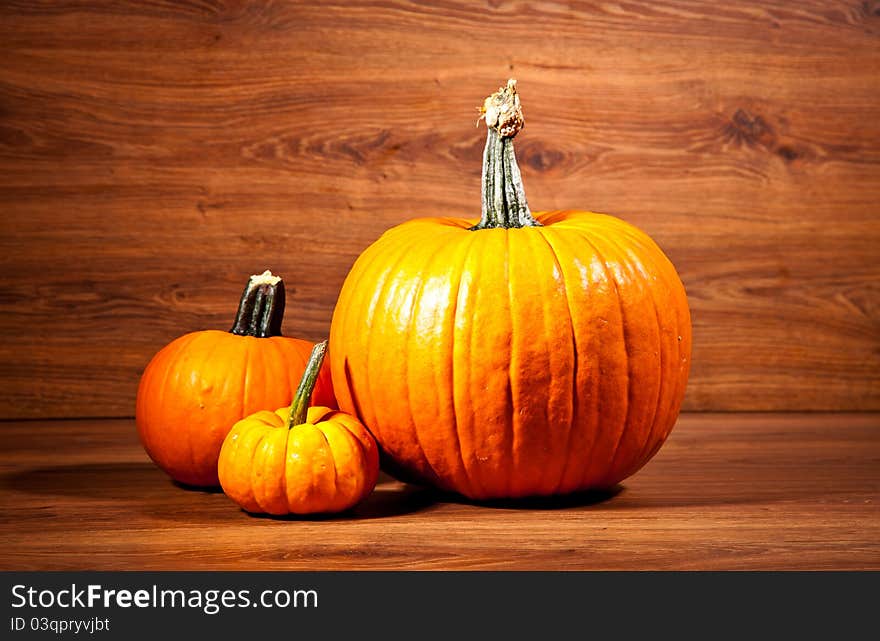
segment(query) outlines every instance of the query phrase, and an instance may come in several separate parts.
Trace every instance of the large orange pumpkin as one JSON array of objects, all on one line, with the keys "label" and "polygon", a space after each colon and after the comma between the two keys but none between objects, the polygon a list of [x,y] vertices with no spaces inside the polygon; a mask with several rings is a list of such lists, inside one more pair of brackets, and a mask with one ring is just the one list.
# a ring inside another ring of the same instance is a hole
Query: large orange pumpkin
[{"label": "large orange pumpkin", "polygon": [[341,410],[356,414],[378,439],[386,468],[402,478],[427,483],[477,499],[549,495],[613,486],[641,468],[660,448],[676,421],[685,391],[691,346],[691,325],[685,290],[672,264],[650,237],[632,225],[609,215],[570,210],[530,214],[511,142],[523,122],[514,81],[486,100],[482,109],[489,129],[483,164],[483,218],[421,218],[391,228],[359,257],[343,284],[331,325],[330,355],[334,388]]},{"label": "large orange pumpkin", "polygon": [[[174,340],[158,352],[146,367],[139,384],[136,406],[136,424],[142,444],[153,461],[176,481],[192,486],[215,486],[219,484],[217,466],[219,453],[225,436],[238,420],[260,410],[273,410],[290,402],[304,371],[314,344],[305,340],[280,335],[285,306],[284,281],[268,272],[250,277],[243,293],[231,331],[206,330],[189,333]],[[325,366],[315,388],[315,403],[336,408],[329,372]]]}]

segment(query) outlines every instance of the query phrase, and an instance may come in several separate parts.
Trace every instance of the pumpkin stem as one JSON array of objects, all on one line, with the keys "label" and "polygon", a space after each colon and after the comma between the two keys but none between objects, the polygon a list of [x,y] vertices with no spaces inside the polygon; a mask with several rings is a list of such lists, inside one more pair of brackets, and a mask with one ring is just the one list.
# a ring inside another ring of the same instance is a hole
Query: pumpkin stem
[{"label": "pumpkin stem", "polygon": [[326,353],[328,341],[324,340],[314,346],[301,380],[293,399],[287,425],[288,429],[305,423],[312,394]]},{"label": "pumpkin stem", "polygon": [[517,228],[542,225],[532,215],[527,202],[521,176],[514,153],[513,139],[524,125],[524,120],[515,80],[511,78],[506,85],[487,98],[480,109],[482,119],[486,121],[488,131],[482,166],[482,216],[480,222],[470,229],[475,230],[491,228]]},{"label": "pumpkin stem", "polygon": [[285,307],[285,293],[284,284],[281,277],[274,275],[267,269],[263,274],[251,276],[245,286],[234,322],[230,332],[237,335],[257,337],[261,338],[281,335],[281,328]]}]

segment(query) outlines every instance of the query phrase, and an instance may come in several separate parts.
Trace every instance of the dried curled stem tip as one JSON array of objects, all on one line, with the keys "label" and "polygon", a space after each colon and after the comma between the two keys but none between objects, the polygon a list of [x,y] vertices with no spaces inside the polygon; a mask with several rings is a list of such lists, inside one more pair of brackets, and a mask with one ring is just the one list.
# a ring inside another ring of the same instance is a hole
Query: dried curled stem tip
[{"label": "dried curled stem tip", "polygon": [[251,283],[255,285],[277,285],[282,280],[280,276],[273,275],[273,273],[269,270],[265,270],[262,274],[256,275],[251,275],[250,278]]},{"label": "dried curled stem tip", "polygon": [[516,79],[509,79],[506,86],[500,87],[498,91],[486,98],[483,104],[479,109],[481,114],[479,119],[484,119],[488,127],[495,129],[502,138],[513,138],[524,125],[524,120],[519,97],[516,90]]}]

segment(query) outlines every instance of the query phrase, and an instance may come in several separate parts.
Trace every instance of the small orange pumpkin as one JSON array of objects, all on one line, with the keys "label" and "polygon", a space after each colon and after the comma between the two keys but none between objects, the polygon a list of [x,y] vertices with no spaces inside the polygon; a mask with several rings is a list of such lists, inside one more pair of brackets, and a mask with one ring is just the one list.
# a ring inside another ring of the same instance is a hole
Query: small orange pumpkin
[{"label": "small orange pumpkin", "polygon": [[261,411],[243,419],[234,425],[223,443],[218,462],[219,479],[224,492],[247,512],[277,515],[341,512],[352,507],[365,498],[374,488],[379,473],[378,449],[372,437],[361,423],[347,414],[320,406],[309,407],[309,401],[328,344],[324,341],[315,346],[299,387],[290,406],[273,412]]},{"label": "small orange pumpkin", "polygon": [[551,495],[612,486],[637,471],[656,453],[672,429],[682,403],[690,366],[691,323],[685,290],[671,262],[648,235],[616,217],[584,211],[553,211],[531,215],[511,140],[524,122],[513,80],[482,105],[488,131],[483,161],[483,218],[422,218],[406,222],[388,231],[361,254],[345,280],[331,321],[330,352],[334,388],[341,410],[357,414],[378,441],[387,470],[403,478],[431,484],[477,499]]},{"label": "small orange pumpkin", "polygon": [[[228,332],[209,330],[193,332],[177,338],[157,353],[146,367],[139,384],[136,406],[136,422],[140,440],[151,459],[176,481],[193,486],[218,486],[217,461],[223,439],[236,421],[259,410],[273,409],[289,401],[306,366],[313,342],[280,335],[285,305],[283,280],[267,271],[260,275],[251,276],[244,290],[232,329]],[[336,408],[329,371],[325,367],[316,386],[316,401]]]}]

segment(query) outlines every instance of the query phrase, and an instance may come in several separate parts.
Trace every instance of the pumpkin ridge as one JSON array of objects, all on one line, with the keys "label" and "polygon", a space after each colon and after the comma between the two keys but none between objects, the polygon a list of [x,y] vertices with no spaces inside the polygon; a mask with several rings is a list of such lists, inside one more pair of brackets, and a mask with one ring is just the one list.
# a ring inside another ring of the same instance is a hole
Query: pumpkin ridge
[{"label": "pumpkin ridge", "polygon": [[308,410],[323,409],[327,410],[326,412],[320,413],[314,416],[308,415],[307,417],[309,422],[315,425],[319,423],[334,420],[337,414],[342,414],[342,412],[329,407],[323,406],[311,405]]},{"label": "pumpkin ridge", "polygon": [[[462,446],[459,416],[459,412],[457,408],[457,387],[456,378],[461,379],[461,374],[457,378],[455,365],[456,359],[455,350],[456,338],[458,334],[458,317],[461,305],[463,274],[477,237],[473,235],[463,251],[461,266],[456,271],[459,275],[459,279],[452,316],[453,320],[453,329],[450,341],[451,374],[452,408],[456,436],[455,445],[461,461],[464,478],[467,486],[466,494],[473,497],[474,481],[468,468]],[[469,361],[466,369],[468,382],[470,382],[470,370]],[[472,339],[473,323],[470,328],[468,348]],[[471,390],[469,385],[465,391],[469,394]]]},{"label": "pumpkin ridge", "polygon": [[275,514],[283,513],[288,505],[286,493],[286,478],[284,472],[286,465],[286,459],[288,436],[281,428],[268,427],[267,432],[267,441],[270,445],[269,455],[265,458],[268,464],[265,471],[269,473],[265,475],[269,482],[267,486],[269,490],[268,495],[273,504],[280,505],[270,513]]},{"label": "pumpkin ridge", "polygon": [[[365,352],[367,356],[364,362],[362,381],[365,391],[361,404],[365,412],[362,418],[366,419],[367,414],[371,414],[374,419],[367,423],[378,433],[380,429],[380,423],[388,423],[386,408],[376,401],[376,386],[380,384],[379,378],[385,376],[384,353],[378,361],[373,346],[378,332],[373,321],[378,310],[390,308],[389,301],[389,289],[395,286],[394,280],[399,274],[400,267],[408,257],[412,246],[416,244],[414,233],[409,229],[394,245],[392,251],[384,256],[388,261],[380,271],[379,277],[375,279],[376,285],[374,292],[367,305],[367,311],[362,320],[364,327],[368,328],[366,335]],[[385,414],[380,421],[380,414],[383,410]],[[384,377],[380,383],[384,389]]]},{"label": "pumpkin ridge", "polygon": [[251,471],[249,481],[253,498],[258,507],[261,511],[266,512],[266,508],[261,500],[261,498],[258,494],[256,480],[256,473],[257,469],[254,462],[257,461],[257,455],[266,437],[267,431],[260,426],[260,435],[251,452],[251,458],[249,468]]},{"label": "pumpkin ridge", "polygon": [[336,465],[335,454],[326,433],[320,426],[320,424],[315,424],[314,426],[316,431],[320,434],[324,442],[329,460],[333,467],[333,496],[337,498],[339,494],[338,477],[338,470]]},{"label": "pumpkin ridge", "polygon": [[[365,445],[360,438],[349,430],[346,430],[351,434],[364,468],[369,469],[369,459],[367,450]],[[375,481],[370,477],[365,476],[360,484],[358,491],[358,496],[364,496],[366,492],[372,492],[372,490],[375,486]],[[372,487],[370,486],[372,480]]]},{"label": "pumpkin ridge", "polygon": [[[626,363],[627,379],[627,391],[625,399],[627,404],[624,414],[624,420],[616,443],[608,460],[612,461],[621,442],[627,424],[629,397],[629,355],[626,340],[625,323],[618,285],[616,280],[611,273],[604,255],[599,250],[589,233],[582,229],[577,229],[578,233],[591,248],[602,267],[605,279],[614,290],[621,321],[621,331],[624,350],[624,359]],[[591,455],[590,463],[585,467],[584,474],[580,486],[590,486],[590,472],[593,472],[593,468],[596,457]],[[600,424],[605,422],[602,411],[603,393],[597,394],[598,414]],[[606,358],[603,350],[599,365],[601,370],[602,362]],[[598,477],[601,478],[607,471],[607,467],[603,474]]]},{"label": "pumpkin ridge", "polygon": [[[471,483],[461,449],[458,429],[459,419],[456,407],[456,395],[454,367],[456,320],[463,276],[464,265],[474,240],[470,237],[461,237],[468,239],[454,243],[454,250],[450,251],[450,265],[449,273],[458,280],[454,284],[450,283],[444,318],[448,318],[450,323],[448,348],[441,344],[437,352],[447,363],[450,374],[449,378],[448,393],[442,384],[438,382],[440,367],[433,367],[434,383],[431,387],[435,396],[438,411],[451,414],[451,424],[455,431],[454,439],[450,439],[449,444],[455,448],[455,455],[447,458],[453,470],[452,474],[456,480],[462,480],[469,488]],[[437,481],[443,488],[450,489],[457,483],[444,483],[438,475]],[[453,258],[458,258],[457,264],[452,263]],[[433,471],[436,475],[436,468],[432,465]],[[453,458],[458,461],[457,465],[453,462]]]},{"label": "pumpkin ridge", "polygon": [[[511,332],[510,385],[512,402],[513,452],[512,468],[515,481],[511,489],[511,496],[521,496],[535,492],[534,488],[540,486],[541,479],[535,480],[534,468],[544,468],[544,452],[530,450],[529,429],[534,420],[531,416],[524,417],[523,412],[530,405],[529,400],[538,393],[529,389],[531,370],[523,372],[524,368],[528,369],[530,360],[529,347],[533,342],[545,341],[543,315],[545,310],[540,311],[542,333],[538,334],[534,319],[524,315],[515,291],[518,287],[522,290],[515,267],[527,265],[530,271],[536,264],[536,257],[526,237],[508,232],[509,251],[508,264],[509,274],[508,291],[511,313]],[[539,285],[529,283],[539,296],[542,292]],[[545,415],[542,422],[546,424],[546,399],[543,410]],[[529,301],[528,308],[537,307]]]},{"label": "pumpkin ridge", "polygon": [[227,493],[227,488],[231,488],[231,476],[234,475],[234,463],[237,458],[237,451],[241,444],[241,427],[237,422],[230,431],[221,448],[221,455],[218,459],[218,477],[220,481],[221,488]]},{"label": "pumpkin ridge", "polygon": [[[566,463],[566,475],[571,477],[565,485],[567,492],[583,489],[582,484],[585,472],[591,463],[595,445],[599,437],[598,430],[601,419],[600,404],[600,382],[601,351],[598,347],[600,336],[590,322],[575,323],[576,315],[570,304],[572,299],[566,286],[566,295],[571,313],[571,321],[575,337],[574,346],[581,348],[575,355],[578,368],[576,373],[583,371],[589,387],[584,387],[589,403],[581,404],[581,387],[576,375],[573,381],[574,406],[573,419],[576,426],[569,440],[569,459]],[[577,240],[583,240],[578,233],[572,234],[571,228],[544,225],[549,231],[547,238],[557,251],[557,255],[566,253],[571,257],[570,265],[578,284],[575,289],[587,293],[585,307],[592,303],[597,281],[593,279],[593,272],[582,260],[570,236],[574,235]],[[569,463],[577,461],[581,466],[579,475],[578,469],[570,470]],[[587,321],[592,320],[593,311],[586,311],[583,315]],[[576,450],[572,451],[571,437],[577,438]],[[564,273],[566,269],[560,260],[560,267]],[[597,260],[595,254],[590,257],[591,262]],[[582,364],[582,353],[586,356]]]},{"label": "pumpkin ridge", "polygon": [[[291,507],[288,493],[286,468],[290,444],[290,430],[286,428],[286,432],[284,439],[284,447],[281,474],[280,473],[281,481],[282,494],[289,513]],[[279,430],[284,428],[275,428]]]},{"label": "pumpkin ridge", "polygon": [[[621,447],[625,440],[625,435],[632,427],[631,413],[632,401],[632,368],[633,360],[630,353],[631,345],[630,333],[628,326],[627,314],[624,310],[624,306],[616,271],[611,271],[611,280],[614,285],[620,316],[622,332],[622,339],[624,350],[624,361],[626,365],[626,405],[622,427],[605,472],[605,477],[612,472]],[[622,272],[623,267],[619,256],[615,256],[616,262]],[[602,238],[606,243],[610,242],[607,235]],[[600,253],[605,262],[604,253]]]},{"label": "pumpkin ridge", "polygon": [[[353,442],[355,451],[358,453],[360,463],[363,469],[370,471],[370,475],[365,475],[358,479],[358,496],[363,498],[371,493],[375,487],[378,476],[378,471],[373,475],[373,468],[369,454],[367,441],[359,436],[352,427],[343,423],[338,423],[338,429],[344,432],[348,441]],[[372,437],[366,433],[366,438],[372,441]]]},{"label": "pumpkin ridge", "polygon": [[[229,470],[234,474],[239,473],[239,460],[253,460],[253,449],[248,441],[248,436],[253,429],[249,423],[245,422],[239,422],[240,426],[237,431],[238,437],[238,442],[230,451],[230,461]],[[256,500],[253,495],[253,489],[249,473],[245,478],[245,482],[241,484],[242,492],[247,500],[250,504],[256,504]],[[234,479],[229,485],[234,488],[235,484]]]},{"label": "pumpkin ridge", "polygon": [[[568,363],[568,355],[554,345],[559,333],[554,330],[558,318],[565,317],[569,333],[573,334],[573,329],[567,296],[563,306],[557,298],[561,284],[563,295],[565,294],[564,280],[557,256],[552,247],[538,227],[539,233],[527,235],[532,252],[536,259],[533,264],[541,264],[540,272],[546,275],[540,279],[542,292],[541,320],[543,341],[547,348],[547,362],[549,377],[547,390],[548,392],[544,407],[546,424],[551,432],[550,446],[547,450],[548,461],[545,465],[540,485],[540,494],[547,494],[550,486],[555,489],[560,483],[553,478],[558,474],[561,482],[561,474],[554,463],[567,455],[567,448],[560,448],[560,427],[566,424],[565,414],[568,413],[567,421],[566,440],[570,437],[570,432],[573,419],[572,404],[555,396],[557,383],[567,375],[571,375],[573,381],[575,372],[569,367],[560,367],[560,363]],[[571,346],[571,360],[573,366],[577,356],[573,338],[570,335],[567,344]],[[553,273],[554,268],[559,275],[559,279],[547,277]],[[564,402],[567,409],[560,412],[556,408],[562,407]],[[574,383],[569,383],[566,387],[570,391]],[[559,420],[561,412],[564,420]]]},{"label": "pumpkin ridge", "polygon": [[[493,490],[494,477],[485,464],[493,455],[494,449],[485,450],[486,429],[482,416],[490,417],[492,413],[484,414],[486,402],[481,382],[493,381],[495,373],[485,369],[486,357],[481,351],[483,343],[487,338],[482,327],[495,325],[494,315],[486,322],[472,310],[487,309],[492,303],[492,292],[496,289],[495,273],[491,267],[497,263],[503,244],[505,255],[509,250],[510,232],[505,228],[503,231],[494,231],[494,237],[483,231],[483,238],[477,246],[480,250],[472,263],[468,263],[475,275],[471,308],[470,331],[468,335],[466,369],[468,375],[466,386],[472,417],[467,455],[472,465],[472,485],[480,499],[496,494]],[[510,359],[508,356],[504,384],[505,394],[510,387]],[[497,287],[509,293],[509,285]]]},{"label": "pumpkin ridge", "polygon": [[[214,361],[221,362],[225,362],[228,357],[228,353],[233,346],[232,344],[235,339],[229,338],[232,334],[228,332],[220,332],[220,330],[212,330],[223,334],[218,340],[212,342],[208,349],[203,353],[201,359],[203,363],[210,364]],[[229,383],[230,378],[224,377],[222,379],[223,390],[222,388],[219,395],[213,391],[207,402],[215,402],[218,396],[221,398],[226,398],[225,388]],[[235,415],[237,420],[246,416],[245,406],[241,403]],[[240,403],[240,397],[236,393],[235,398],[237,403]],[[211,384],[216,386],[216,381],[212,380]],[[245,350],[249,352],[249,345]],[[227,424],[223,428],[230,428]],[[243,341],[247,337],[241,337]],[[217,423],[213,419],[212,424]]]},{"label": "pumpkin ridge", "polygon": [[[665,374],[664,351],[664,334],[656,298],[656,291],[652,288],[646,288],[654,313],[654,318],[657,329],[658,339],[658,352],[659,384],[657,388],[657,393],[645,441],[630,466],[636,466],[637,471],[643,464],[643,457],[648,448],[652,446],[657,425],[657,419],[660,414],[660,407],[664,397],[664,387],[668,385],[667,378]],[[633,257],[632,252],[617,243],[618,249],[622,250],[629,257],[631,265],[645,280],[649,280],[649,275],[644,268],[646,262],[650,262],[653,272],[659,272],[653,260],[653,252],[643,252],[644,256]],[[636,244],[639,248],[644,249],[644,245]],[[635,237],[629,236],[628,240],[633,241]]]},{"label": "pumpkin ridge", "polygon": [[508,368],[508,383],[507,388],[511,410],[510,433],[510,452],[508,481],[506,493],[510,496],[518,496],[518,490],[516,486],[517,454],[518,450],[517,435],[517,409],[515,405],[514,378],[514,367],[516,316],[514,306],[514,299],[512,270],[514,252],[513,247],[514,236],[508,232],[507,237],[507,260],[506,264],[507,278],[508,307],[510,314],[509,322],[510,346],[510,354]]},{"label": "pumpkin ridge", "polygon": [[[413,386],[410,384],[412,373],[410,365],[410,358],[405,358],[404,364],[406,395],[413,432],[418,449],[420,457],[424,462],[430,475],[436,483],[440,478],[435,467],[431,462],[419,436],[419,427],[412,401],[411,391]],[[418,314],[427,279],[423,277],[419,281],[416,291],[413,296],[411,313],[404,336],[402,337],[401,344],[406,346],[405,350],[409,351],[410,343],[413,333],[413,327],[418,321]],[[420,271],[422,275],[431,273],[429,268],[436,257],[442,254],[448,249],[438,239],[436,247],[431,250]]]},{"label": "pumpkin ridge", "polygon": [[[147,397],[150,388],[156,389],[160,395],[164,396],[170,374],[177,367],[177,358],[181,351],[175,347],[174,351],[169,349],[174,342],[163,348],[159,362],[148,363],[149,377],[140,384],[144,386],[143,396]],[[140,432],[149,456],[153,459],[161,455],[164,448],[155,441],[155,430],[149,427],[155,419],[153,415],[153,406],[142,397],[142,413],[136,411],[136,415],[140,414],[140,423],[143,427]],[[177,339],[183,347],[189,347],[198,336],[198,332],[192,332]],[[161,364],[161,381],[157,386],[155,373]],[[190,429],[187,424],[186,429]]]},{"label": "pumpkin ridge", "polygon": [[366,493],[372,492],[378,481],[379,471],[378,460],[379,456],[378,449],[378,445],[372,436],[364,426],[360,423],[358,431],[349,428],[352,433],[359,444],[365,464],[369,473],[364,484]]},{"label": "pumpkin ridge", "polygon": [[534,216],[541,224],[541,226],[554,226],[566,221],[565,215],[566,211],[564,210],[547,210],[543,211],[535,212]]},{"label": "pumpkin ridge", "polygon": [[[582,467],[579,475],[575,475],[571,483],[573,490],[584,489],[587,485],[597,460],[596,446],[601,444],[604,437],[603,425],[605,421],[603,409],[602,376],[602,368],[606,353],[602,350],[601,335],[589,326],[590,336],[587,343],[594,343],[596,348],[595,364],[588,363],[589,379],[592,383],[589,392],[590,403],[587,408],[588,414],[586,420],[593,438],[584,444],[585,449],[580,452]],[[598,214],[576,210],[555,210],[542,213],[541,219],[545,226],[551,230],[558,242],[564,244],[571,249],[572,245],[569,235],[574,235],[588,246],[592,252],[590,263],[598,262],[602,268],[602,280],[595,280],[593,270],[589,269],[586,275],[590,292],[600,286],[602,282],[614,287],[616,293],[616,284],[611,277],[604,259],[578,220],[589,219]],[[577,385],[576,378],[573,384]]]},{"label": "pumpkin ridge", "polygon": [[354,392],[354,384],[351,375],[350,362],[346,354],[343,361],[343,374],[345,381],[346,387],[349,391],[349,395],[351,399],[354,413],[363,420],[364,414],[360,405]]},{"label": "pumpkin ridge", "polygon": [[550,230],[546,227],[538,228],[539,234],[548,247],[560,276],[560,280],[569,314],[568,319],[568,325],[571,336],[573,359],[572,383],[570,391],[571,416],[566,436],[566,442],[564,450],[566,452],[565,461],[560,473],[559,480],[554,488],[553,493],[558,493],[566,478],[572,459],[570,447],[572,433],[577,415],[577,405],[578,401],[577,384],[578,368],[579,364],[577,338],[574,326],[574,321],[565,276],[558,253],[548,236]]},{"label": "pumpkin ridge", "polygon": [[[366,444],[350,426],[342,422],[338,422],[333,424],[338,432],[344,436],[346,442],[351,444],[352,451],[357,454],[359,467],[370,472],[369,474],[365,474],[356,478],[357,482],[355,486],[357,500],[360,501],[371,493],[375,487],[377,477],[378,473],[374,476],[372,472],[373,468],[370,463]],[[373,439],[368,434],[366,438]]]},{"label": "pumpkin ridge", "polygon": [[[291,472],[291,467],[288,463],[288,458],[292,452],[297,454],[299,450],[293,443],[294,439],[296,435],[294,430],[287,428],[286,441],[285,463],[283,471],[285,492],[285,500],[290,513],[300,513],[298,508],[294,501],[290,491],[291,484],[288,477]],[[296,479],[294,478],[293,488],[296,488]]]},{"label": "pumpkin ridge", "polygon": [[[641,290],[641,297],[640,302],[643,306],[649,300],[653,313],[654,325],[657,329],[657,348],[662,340],[662,332],[656,318],[657,314],[653,299],[653,294],[642,284],[649,278],[639,278],[639,276],[648,276],[643,270],[638,270],[637,266],[642,266],[641,258],[632,254],[631,250],[623,247],[615,239],[618,234],[608,234],[603,238],[604,242],[615,250],[621,271],[625,271],[629,282],[629,287],[635,286]],[[622,434],[614,456],[611,460],[608,475],[613,479],[620,476],[618,469],[620,465],[618,458],[624,438],[624,434]],[[646,422],[647,430],[638,449],[638,455],[648,446],[653,425],[654,418],[652,414],[650,421]],[[660,397],[660,384],[658,384],[656,396],[651,404],[655,409]],[[634,404],[632,396],[633,390],[630,384],[628,391],[630,395],[628,407],[632,408]],[[662,366],[658,350],[658,362],[656,366],[662,373]],[[632,412],[626,427],[632,431]],[[630,367],[630,380],[632,380],[632,367]],[[662,383],[662,374],[658,378]],[[631,341],[627,340],[628,348]],[[632,462],[623,467],[629,467]],[[639,319],[644,315],[639,314]],[[634,462],[637,457],[633,457]]]},{"label": "pumpkin ridge", "polygon": [[[664,396],[668,395],[668,378],[666,374],[667,360],[664,347],[665,340],[662,322],[654,288],[649,288],[650,298],[654,313],[654,319],[657,327],[658,337],[658,349],[659,383],[657,390],[657,396],[646,441],[635,459],[635,464],[639,468],[647,462],[645,455],[651,445],[655,441],[658,424],[658,417],[662,416],[660,411]],[[653,264],[653,258],[648,258],[651,262],[652,266],[656,271],[656,266]]]},{"label": "pumpkin ridge", "polygon": [[287,507],[286,492],[281,494],[281,487],[286,488],[286,480],[283,473],[286,467],[286,455],[288,439],[287,433],[281,428],[268,427],[266,434],[266,440],[268,452],[265,458],[266,466],[264,470],[264,476],[267,482],[266,487],[268,488],[267,497],[274,507],[272,514],[283,513]]},{"label": "pumpkin ridge", "polygon": [[[380,264],[385,257],[380,248],[386,240],[400,235],[401,227],[396,227],[383,233],[377,241],[366,249],[356,260],[350,271],[350,275],[343,284],[332,318],[330,335],[331,343],[340,344],[350,335],[361,336],[363,331],[350,331],[357,319],[355,314],[349,314],[337,321],[337,314],[341,317],[340,310],[348,307],[359,309],[364,308],[364,301],[371,288],[362,286],[374,267]],[[345,399],[337,398],[341,409],[354,412],[363,421],[375,425],[375,420],[369,422],[362,398],[360,402],[355,398],[356,386],[351,373],[348,354],[343,354],[344,364],[343,374],[347,374],[337,387],[334,380],[334,391],[339,396],[345,393],[352,402],[350,407],[342,407]],[[330,351],[331,363],[333,359],[333,350]],[[366,360],[364,360],[364,369],[366,369]]]},{"label": "pumpkin ridge", "polygon": [[[498,494],[498,487],[505,479],[512,466],[506,449],[510,442],[511,428],[507,415],[510,404],[510,331],[505,322],[507,315],[503,306],[509,306],[509,286],[507,282],[507,257],[510,235],[508,231],[499,229],[492,232],[484,231],[475,246],[478,252],[470,251],[462,270],[471,279],[465,317],[469,318],[469,333],[462,337],[464,357],[453,366],[462,363],[467,376],[460,385],[469,406],[462,424],[465,442],[461,443],[463,456],[469,462],[474,498],[487,498]],[[503,439],[495,440],[499,429],[503,431]],[[497,469],[505,469],[503,476],[498,474]]]},{"label": "pumpkin ridge", "polygon": [[[542,393],[546,396],[541,411],[543,415],[541,423],[548,428],[548,410],[549,390],[538,391],[531,389],[531,344],[540,341],[547,343],[545,308],[541,305],[535,319],[523,313],[524,306],[533,308],[539,305],[517,303],[521,298],[515,295],[523,292],[523,288],[530,285],[539,295],[543,294],[540,285],[535,285],[532,278],[514,270],[515,266],[527,266],[530,271],[540,261],[528,235],[508,231],[510,252],[508,262],[510,273],[508,288],[511,313],[511,331],[510,386],[512,403],[513,453],[512,468],[514,472],[511,476],[515,482],[511,484],[510,496],[521,496],[541,494],[548,460],[553,460],[542,448],[537,451],[532,449],[535,439],[531,429],[537,423],[533,414],[524,415],[524,409],[532,407],[530,400]],[[520,283],[520,278],[527,279]]]},{"label": "pumpkin ridge", "polygon": [[[256,430],[257,436],[255,440],[251,445],[250,450],[245,452],[249,461],[247,469],[253,470],[254,462],[259,445],[264,435],[264,430],[259,426],[248,426],[248,432]],[[252,473],[249,473],[247,479],[247,486],[249,490],[249,497],[253,505],[256,505],[257,509],[263,510],[256,496],[256,490]]]},{"label": "pumpkin ridge", "polygon": [[[193,445],[193,431],[191,421],[186,421],[185,426],[183,440],[185,441],[188,454],[187,459],[189,463],[188,467],[192,469],[196,467],[195,454],[195,449]],[[208,362],[207,356],[213,354],[221,343],[223,339],[212,341],[202,357],[203,361]],[[182,359],[176,358],[173,367],[168,369],[174,371],[175,378],[180,377],[179,367],[180,369]],[[195,340],[207,334],[195,333]],[[180,349],[176,352],[178,356],[183,353]]]},{"label": "pumpkin ridge", "polygon": [[[413,242],[413,235],[408,235],[403,238],[411,242],[398,242],[396,246],[397,254],[393,254],[386,264],[379,278],[375,279],[376,285],[373,296],[368,305],[367,312],[363,320],[364,326],[368,328],[365,347],[366,357],[363,368],[366,393],[362,403],[362,408],[369,408],[373,420],[367,423],[373,429],[380,431],[380,423],[378,413],[373,400],[375,398],[373,380],[376,374],[375,363],[370,362],[376,359],[371,357],[374,353],[372,346],[375,339],[376,330],[373,326],[373,319],[376,312],[385,302],[387,288],[402,261],[404,261]],[[366,412],[361,418],[367,420]]]},{"label": "pumpkin ridge", "polygon": [[[161,382],[157,388],[164,399],[165,390],[168,389],[168,382],[172,372],[176,371],[178,364],[178,355],[182,352],[176,349],[173,351],[169,350],[164,358],[167,363],[159,362],[155,366],[164,365],[160,371],[162,373]],[[186,346],[192,345],[199,333],[194,332],[187,335],[190,338],[183,344]],[[178,426],[176,430],[177,438],[187,438],[180,435],[180,427]],[[144,420],[144,425],[149,425],[149,414]],[[157,451],[160,453],[165,449],[160,445]],[[152,405],[147,403],[150,413],[152,413]],[[189,425],[186,425],[184,429],[189,432]],[[150,430],[149,434],[153,436],[154,430]],[[177,340],[184,341],[186,337]],[[189,459],[193,458],[190,453]],[[155,442],[152,449],[155,448]]]},{"label": "pumpkin ridge", "polygon": [[[513,495],[514,475],[511,471],[515,469],[515,424],[512,414],[509,421],[505,421],[505,443],[509,444],[506,464],[508,472],[506,475],[505,494],[509,496]],[[513,336],[514,315],[513,306],[513,297],[511,273],[512,256],[511,245],[512,235],[508,232],[506,236],[506,251],[505,262],[506,282],[508,301],[508,322],[509,336]],[[513,392],[512,381],[513,373],[512,369],[513,363],[513,342],[511,339],[509,349],[506,393],[508,403],[513,411]]]},{"label": "pumpkin ridge", "polygon": [[[677,294],[673,293],[676,312],[675,316],[676,326],[675,334],[679,339],[676,345],[676,367],[673,371],[676,376],[676,384],[670,407],[670,414],[667,419],[665,427],[661,437],[651,453],[651,457],[656,453],[671,433],[681,409],[689,375],[692,338],[692,332],[690,312],[686,299],[686,293],[682,286],[683,300],[679,300]],[[667,271],[680,280],[673,265],[669,261]]]},{"label": "pumpkin ridge", "polygon": [[[622,228],[628,238],[642,248],[649,250],[654,260],[654,266],[663,282],[669,298],[675,310],[673,336],[684,336],[683,331],[689,334],[689,317],[684,323],[680,323],[680,310],[681,302],[677,293],[683,285],[677,272],[660,247],[649,237],[633,226]],[[686,386],[687,376],[676,376],[675,370],[671,369],[669,374],[675,376],[675,384],[672,388],[667,399],[668,405],[667,412],[660,415],[670,417],[660,424],[668,424],[663,427],[657,441],[644,461],[650,460],[669,435],[677,420],[678,410],[672,411],[675,407],[676,403],[681,404],[682,388]],[[680,364],[682,347],[676,346],[676,362]]]}]

